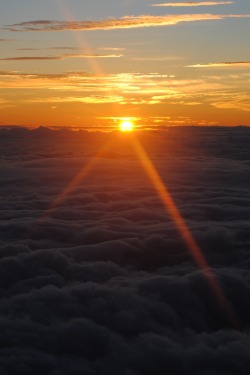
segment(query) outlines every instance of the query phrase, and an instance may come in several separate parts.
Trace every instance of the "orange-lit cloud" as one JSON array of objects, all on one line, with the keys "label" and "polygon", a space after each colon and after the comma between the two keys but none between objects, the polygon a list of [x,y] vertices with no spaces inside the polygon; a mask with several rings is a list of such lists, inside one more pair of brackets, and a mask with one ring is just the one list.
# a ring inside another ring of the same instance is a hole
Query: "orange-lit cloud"
[{"label": "orange-lit cloud", "polygon": [[249,93],[245,92],[246,93],[242,92],[243,93],[234,93],[234,95],[230,95],[230,93],[223,93],[220,95],[215,96],[211,98],[211,105],[215,107],[215,108],[224,109],[232,109],[244,111],[249,112],[250,110],[250,100]]},{"label": "orange-lit cloud", "polygon": [[99,116],[95,118],[100,119],[111,120],[117,123],[119,121],[125,120],[124,121],[128,120],[133,121],[137,121],[141,120],[141,117],[125,117],[117,116],[119,117],[113,116]]},{"label": "orange-lit cloud", "polygon": [[127,16],[120,18],[113,18],[96,21],[58,21],[42,20],[25,22],[9,25],[6,29],[10,31],[18,32],[23,31],[58,31],[75,30],[73,31],[82,30],[102,30],[123,29],[138,28],[151,27],[175,25],[184,22],[190,22],[212,20],[220,20],[234,18],[250,18],[250,14],[211,14],[207,13],[205,14],[186,14],[154,16],[152,15]]},{"label": "orange-lit cloud", "polygon": [[126,49],[122,47],[101,47],[98,49],[103,50],[117,51],[121,51]]},{"label": "orange-lit cloud", "polygon": [[117,95],[116,97],[115,95],[111,96],[91,95],[92,96],[80,97],[49,97],[45,99],[43,98],[31,99],[30,102],[37,102],[37,103],[41,102],[58,103],[62,103],[79,102],[89,104],[95,104],[112,103],[116,103],[123,102],[123,97]]},{"label": "orange-lit cloud", "polygon": [[[170,109],[178,106],[185,108],[196,106],[197,110],[201,107],[226,108],[248,111],[250,107],[248,99],[249,76],[240,72],[236,75],[225,73],[219,76],[206,76],[190,79],[179,78],[173,75],[162,75],[158,73],[143,74],[137,73],[103,74],[97,75],[84,72],[74,72],[63,74],[31,74],[12,71],[0,71],[1,96],[6,105],[17,105],[16,96],[10,97],[11,88],[15,94],[20,89],[18,102],[23,104],[34,103],[47,103],[53,105],[63,103],[76,103],[90,105],[99,105],[107,103],[115,103],[120,107],[127,105],[131,108],[143,108],[144,113],[147,106],[148,116],[153,113],[149,108],[157,106],[157,111],[160,116],[153,123],[160,122],[162,116],[165,123],[167,117],[160,108]],[[123,116],[120,112],[117,117]]]},{"label": "orange-lit cloud", "polygon": [[160,4],[153,4],[150,6],[163,7],[190,7],[203,6],[207,6],[224,5],[233,4],[236,2],[230,1],[207,1],[199,2],[195,1],[197,2],[179,2],[175,3],[171,2]]},{"label": "orange-lit cloud", "polygon": [[127,117],[118,116],[120,117],[108,116],[99,116],[95,118],[99,121],[103,120],[106,125],[111,129],[114,128],[116,129],[119,122],[123,120],[128,120],[132,121],[136,123],[136,129],[141,129],[139,128],[154,130],[165,129],[166,126],[173,125],[177,126],[190,124],[191,125],[218,125],[218,122],[209,122],[204,120],[203,122],[195,120],[188,116],[147,116],[146,118],[142,117],[137,117],[133,116]]},{"label": "orange-lit cloud", "polygon": [[4,106],[3,105],[7,104],[7,101],[2,99],[0,99],[0,107]]},{"label": "orange-lit cloud", "polygon": [[250,61],[236,61],[234,62],[219,62],[215,63],[199,64],[190,65],[187,67],[202,68],[211,68],[224,67],[222,68],[229,67],[229,68],[236,67],[250,67]]}]

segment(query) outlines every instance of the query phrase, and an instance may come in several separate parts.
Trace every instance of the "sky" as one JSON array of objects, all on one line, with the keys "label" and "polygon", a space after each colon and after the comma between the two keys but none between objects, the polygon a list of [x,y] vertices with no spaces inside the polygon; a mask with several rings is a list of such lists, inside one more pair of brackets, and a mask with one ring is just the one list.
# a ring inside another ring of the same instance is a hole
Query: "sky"
[{"label": "sky", "polygon": [[169,125],[250,125],[249,115],[250,107],[249,94],[250,72],[249,40],[250,22],[250,2],[245,0],[219,1],[187,1],[111,0],[102,1],[56,0],[12,0],[2,2],[0,16],[0,125],[49,126],[68,126],[89,128],[114,129],[121,118],[130,118],[140,128],[157,128]]}]

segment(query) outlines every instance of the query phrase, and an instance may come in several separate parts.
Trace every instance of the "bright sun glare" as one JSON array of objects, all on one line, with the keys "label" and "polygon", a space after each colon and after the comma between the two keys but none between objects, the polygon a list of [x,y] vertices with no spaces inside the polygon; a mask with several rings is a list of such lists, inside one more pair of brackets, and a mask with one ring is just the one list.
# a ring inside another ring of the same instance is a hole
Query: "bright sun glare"
[{"label": "bright sun glare", "polygon": [[126,121],[122,121],[119,125],[119,127],[120,131],[125,132],[129,132],[133,131],[134,127],[133,123],[131,121],[127,120]]}]

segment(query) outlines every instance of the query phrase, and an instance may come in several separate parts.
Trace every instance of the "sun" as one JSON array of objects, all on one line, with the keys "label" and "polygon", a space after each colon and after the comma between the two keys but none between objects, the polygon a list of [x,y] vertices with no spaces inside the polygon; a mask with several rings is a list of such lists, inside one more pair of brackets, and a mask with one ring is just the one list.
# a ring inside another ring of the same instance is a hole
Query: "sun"
[{"label": "sun", "polygon": [[130,132],[134,130],[134,126],[133,122],[132,122],[128,120],[126,120],[122,121],[119,125],[119,130],[123,132]]}]

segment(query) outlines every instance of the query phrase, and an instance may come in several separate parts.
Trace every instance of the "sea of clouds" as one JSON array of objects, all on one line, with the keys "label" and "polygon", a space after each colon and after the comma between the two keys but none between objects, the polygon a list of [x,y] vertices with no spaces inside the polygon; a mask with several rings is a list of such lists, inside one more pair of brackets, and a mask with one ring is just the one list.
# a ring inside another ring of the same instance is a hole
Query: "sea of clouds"
[{"label": "sea of clouds", "polygon": [[[250,130],[246,128],[204,128],[186,127],[155,131],[138,132],[136,136],[145,149],[158,171],[201,249],[226,297],[233,307],[240,322],[240,328],[234,326],[229,320],[222,306],[215,297],[202,271],[197,266],[138,158],[128,135],[116,133],[40,129],[4,128],[0,129],[0,218],[0,375],[7,375],[197,375],[247,375],[250,367],[250,172]],[[75,186],[71,184],[78,175]]]}]

